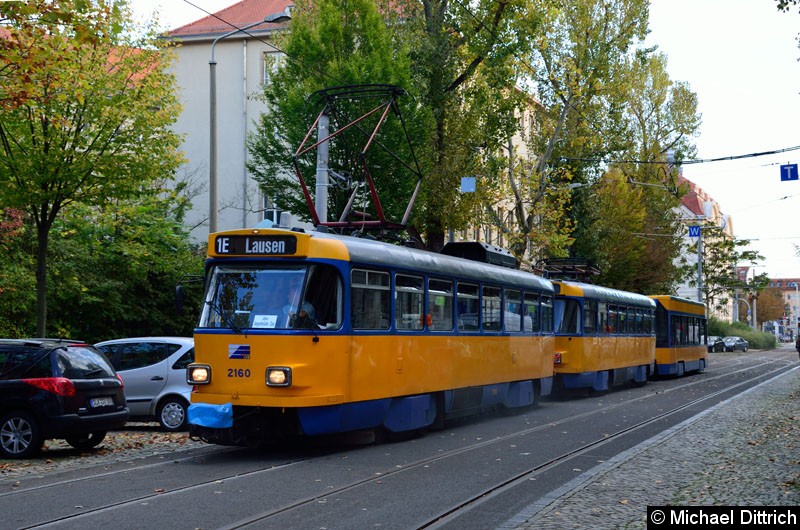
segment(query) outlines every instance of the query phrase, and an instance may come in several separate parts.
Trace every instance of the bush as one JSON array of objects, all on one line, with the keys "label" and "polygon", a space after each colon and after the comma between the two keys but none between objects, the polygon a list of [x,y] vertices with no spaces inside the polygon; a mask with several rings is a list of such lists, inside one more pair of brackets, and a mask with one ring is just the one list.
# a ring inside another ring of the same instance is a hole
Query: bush
[{"label": "bush", "polygon": [[761,332],[754,330],[745,323],[741,322],[730,323],[722,321],[712,317],[708,322],[708,335],[717,335],[722,337],[729,336],[740,336],[748,341],[750,348],[759,349],[774,349],[777,345],[777,340],[774,334]]}]

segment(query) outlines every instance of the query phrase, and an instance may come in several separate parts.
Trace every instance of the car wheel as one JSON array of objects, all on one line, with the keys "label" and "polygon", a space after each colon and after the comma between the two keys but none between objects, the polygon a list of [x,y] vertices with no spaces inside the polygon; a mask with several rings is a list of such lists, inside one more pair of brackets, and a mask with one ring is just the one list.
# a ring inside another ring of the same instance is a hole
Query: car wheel
[{"label": "car wheel", "polygon": [[65,439],[68,444],[77,449],[82,450],[88,450],[93,448],[100,444],[104,439],[106,435],[106,432],[94,432],[92,433],[88,433],[66,437]]},{"label": "car wheel", "polygon": [[0,452],[7,458],[21,459],[31,457],[40,451],[44,441],[39,427],[34,417],[25,411],[7,413],[0,421]]},{"label": "car wheel", "polygon": [[744,346],[742,351],[744,352],[742,353],[746,353],[748,349],[748,347],[746,346]]},{"label": "car wheel", "polygon": [[187,424],[187,404],[184,399],[175,397],[167,397],[159,404],[157,412],[157,418],[162,428],[167,431],[172,432],[184,430]]}]

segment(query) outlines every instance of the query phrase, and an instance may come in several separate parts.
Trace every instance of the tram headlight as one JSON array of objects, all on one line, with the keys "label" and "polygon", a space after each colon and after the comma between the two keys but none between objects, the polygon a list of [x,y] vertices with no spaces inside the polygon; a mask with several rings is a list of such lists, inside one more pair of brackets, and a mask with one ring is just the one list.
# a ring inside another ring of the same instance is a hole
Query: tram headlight
[{"label": "tram headlight", "polygon": [[292,380],[292,372],[291,368],[285,367],[273,366],[266,369],[266,385],[272,387],[286,387],[291,386]]},{"label": "tram headlight", "polygon": [[200,385],[209,384],[211,381],[211,367],[208,365],[189,365],[187,368],[187,383],[191,385]]}]

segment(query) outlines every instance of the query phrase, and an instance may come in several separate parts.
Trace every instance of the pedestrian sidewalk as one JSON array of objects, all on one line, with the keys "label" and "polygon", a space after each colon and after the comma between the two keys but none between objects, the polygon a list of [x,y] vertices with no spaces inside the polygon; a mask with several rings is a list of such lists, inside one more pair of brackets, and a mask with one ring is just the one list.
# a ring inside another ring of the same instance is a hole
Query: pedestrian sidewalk
[{"label": "pedestrian sidewalk", "polygon": [[562,488],[524,510],[498,527],[502,529],[530,530],[577,528],[609,529],[613,528],[642,529],[647,528],[647,506],[664,505],[699,506],[727,505],[732,506],[800,506],[800,365],[788,372],[722,403],[584,473]]}]

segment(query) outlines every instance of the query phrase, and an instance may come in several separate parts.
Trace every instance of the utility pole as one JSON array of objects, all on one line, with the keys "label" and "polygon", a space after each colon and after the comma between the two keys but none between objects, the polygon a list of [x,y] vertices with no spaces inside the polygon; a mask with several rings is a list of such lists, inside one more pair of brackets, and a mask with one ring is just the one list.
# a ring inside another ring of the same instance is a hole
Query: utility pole
[{"label": "utility pole", "polygon": [[[328,219],[328,215],[327,211],[328,205],[329,167],[329,140],[326,140],[319,144],[317,152],[316,187],[315,188],[315,205],[320,223],[325,223]],[[317,127],[317,141],[328,138],[329,134],[329,117],[327,113],[323,113],[320,117]]]}]

